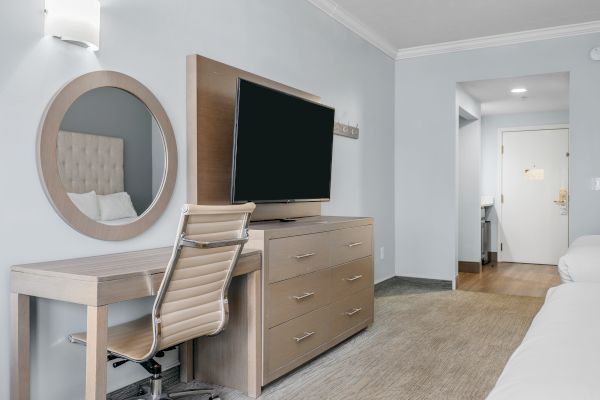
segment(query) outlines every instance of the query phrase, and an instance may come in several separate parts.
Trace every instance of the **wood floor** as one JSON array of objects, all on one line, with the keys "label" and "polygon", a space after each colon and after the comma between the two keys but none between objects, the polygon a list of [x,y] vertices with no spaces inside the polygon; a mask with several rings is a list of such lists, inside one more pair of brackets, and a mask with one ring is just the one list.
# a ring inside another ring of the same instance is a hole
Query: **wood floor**
[{"label": "wood floor", "polygon": [[511,295],[537,297],[545,297],[547,290],[560,284],[559,274],[556,266],[510,263],[498,263],[494,262],[483,266],[481,273],[459,273],[457,284],[457,289],[460,290]]}]

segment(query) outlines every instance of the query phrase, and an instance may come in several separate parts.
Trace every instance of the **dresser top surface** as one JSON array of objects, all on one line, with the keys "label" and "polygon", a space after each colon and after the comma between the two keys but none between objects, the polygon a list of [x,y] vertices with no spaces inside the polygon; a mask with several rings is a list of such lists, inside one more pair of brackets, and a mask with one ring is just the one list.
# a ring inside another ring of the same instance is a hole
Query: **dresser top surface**
[{"label": "dresser top surface", "polygon": [[307,234],[341,229],[373,224],[372,218],[368,217],[322,216],[316,216],[312,217],[305,217],[290,221],[262,221],[250,224],[249,228],[251,232],[263,232],[271,237],[295,235]]}]

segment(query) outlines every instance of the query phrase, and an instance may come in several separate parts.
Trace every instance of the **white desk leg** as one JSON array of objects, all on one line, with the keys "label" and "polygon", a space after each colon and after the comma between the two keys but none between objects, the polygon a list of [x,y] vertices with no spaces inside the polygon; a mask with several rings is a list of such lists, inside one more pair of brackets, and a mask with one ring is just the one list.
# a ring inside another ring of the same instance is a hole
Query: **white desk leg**
[{"label": "white desk leg", "polygon": [[86,358],[86,389],[85,400],[105,400],[107,388],[107,347],[108,325],[107,321],[108,313],[108,306],[103,306],[97,307],[87,306],[87,335]]},{"label": "white desk leg", "polygon": [[15,293],[11,293],[11,372],[11,381],[10,396],[11,400],[29,400],[30,396],[30,296]]},{"label": "white desk leg", "polygon": [[256,398],[260,396],[262,383],[262,337],[261,333],[262,327],[262,288],[261,270],[250,273],[247,277],[247,308],[248,334],[247,338],[248,358],[248,384],[247,393],[249,397]]}]

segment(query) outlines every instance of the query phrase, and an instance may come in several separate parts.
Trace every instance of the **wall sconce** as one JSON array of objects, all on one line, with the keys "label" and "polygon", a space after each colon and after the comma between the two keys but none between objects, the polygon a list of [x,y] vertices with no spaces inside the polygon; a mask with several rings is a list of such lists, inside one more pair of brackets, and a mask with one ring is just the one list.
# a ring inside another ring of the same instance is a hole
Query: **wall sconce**
[{"label": "wall sconce", "polygon": [[100,5],[99,0],[45,0],[45,25],[44,29],[45,35],[55,37],[64,41],[84,47],[94,51],[99,50],[100,12]]}]

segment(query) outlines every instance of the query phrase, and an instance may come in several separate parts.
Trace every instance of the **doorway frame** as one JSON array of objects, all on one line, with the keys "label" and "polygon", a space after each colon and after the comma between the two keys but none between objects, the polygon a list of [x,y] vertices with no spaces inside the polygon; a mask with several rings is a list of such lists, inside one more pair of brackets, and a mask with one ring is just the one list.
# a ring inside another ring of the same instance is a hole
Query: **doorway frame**
[{"label": "doorway frame", "polygon": [[[461,132],[460,119],[462,118],[470,123],[478,121],[482,124],[482,115],[477,116],[459,104],[458,105],[458,113],[456,133],[456,160],[455,171],[456,175],[455,192],[457,208],[456,213],[455,265],[455,272],[454,285],[456,285],[457,278],[459,274],[462,262],[468,268],[473,268],[473,266],[476,262],[460,260],[459,254],[460,238],[461,237],[460,232],[462,226],[462,222],[460,219],[460,191],[459,189],[461,180],[460,169],[460,159],[459,155],[460,149],[460,130]],[[480,153],[479,178],[479,198],[481,198],[481,155]],[[479,271],[470,271],[476,273],[480,273],[482,266],[481,259],[478,267],[474,267]],[[481,137],[483,133],[480,125],[479,131],[480,143],[481,145]]]},{"label": "doorway frame", "polygon": [[[552,124],[548,125],[542,125],[518,127],[500,128],[498,130],[498,138],[497,155],[498,159],[497,184],[498,182],[497,192],[499,196],[498,203],[498,207],[496,208],[498,220],[497,225],[497,262],[505,262],[502,258],[501,244],[504,237],[501,233],[502,219],[502,196],[503,158],[503,154],[502,150],[504,133],[512,132],[527,131],[554,130],[561,130],[566,129],[569,131],[567,136],[568,142],[568,150],[570,153],[570,145],[571,133],[570,124]],[[570,161],[570,157],[568,157],[568,171],[567,175],[568,197],[568,203],[567,214],[568,218],[567,237],[568,243],[570,243],[569,229],[570,225],[570,172],[571,168]]]}]

